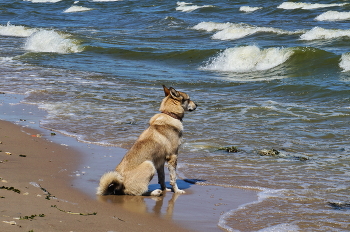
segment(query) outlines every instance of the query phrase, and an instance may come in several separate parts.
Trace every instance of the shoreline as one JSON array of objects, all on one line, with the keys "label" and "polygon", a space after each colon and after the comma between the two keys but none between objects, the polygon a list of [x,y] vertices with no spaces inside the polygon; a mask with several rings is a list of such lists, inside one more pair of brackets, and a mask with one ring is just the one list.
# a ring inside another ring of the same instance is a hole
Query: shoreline
[{"label": "shoreline", "polygon": [[[0,175],[1,186],[10,187],[20,190],[20,194],[0,188],[0,196],[5,197],[0,199],[6,206],[0,219],[0,227],[2,231],[79,231],[94,228],[100,231],[133,231],[142,229],[142,231],[161,231],[166,227],[168,231],[222,231],[217,225],[221,215],[244,204],[257,201],[256,192],[246,190],[213,186],[206,186],[191,184],[182,180],[178,180],[179,187],[185,189],[186,194],[180,196],[172,193],[166,193],[163,197],[107,196],[96,198],[95,193],[99,178],[105,171],[112,170],[123,156],[127,150],[116,147],[104,147],[92,144],[79,143],[75,138],[57,134],[53,136],[50,131],[40,127],[39,122],[46,114],[35,105],[21,104],[21,95],[3,94],[0,106],[1,112],[7,112],[0,116],[0,151],[0,161],[8,160],[0,163],[2,171]],[[150,188],[158,188],[156,175],[150,184]],[[22,220],[17,218],[38,215],[33,218]],[[11,156],[4,153],[11,152]],[[9,223],[14,221],[16,225]]]}]

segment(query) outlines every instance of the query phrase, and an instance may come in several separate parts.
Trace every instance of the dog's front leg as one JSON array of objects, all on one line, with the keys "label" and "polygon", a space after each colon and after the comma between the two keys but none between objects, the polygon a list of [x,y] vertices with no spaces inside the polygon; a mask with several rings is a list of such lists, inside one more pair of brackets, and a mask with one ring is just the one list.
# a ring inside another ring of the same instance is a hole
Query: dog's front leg
[{"label": "dog's front leg", "polygon": [[181,194],[186,192],[184,190],[180,190],[177,185],[176,180],[176,173],[177,159],[177,155],[171,155],[168,161],[168,167],[170,175],[170,183],[172,186],[175,193],[179,193]]}]

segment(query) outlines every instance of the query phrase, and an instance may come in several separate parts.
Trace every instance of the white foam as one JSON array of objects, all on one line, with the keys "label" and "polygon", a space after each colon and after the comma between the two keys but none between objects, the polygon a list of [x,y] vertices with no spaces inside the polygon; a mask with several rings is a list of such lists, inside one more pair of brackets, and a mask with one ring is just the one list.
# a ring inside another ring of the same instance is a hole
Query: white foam
[{"label": "white foam", "polygon": [[122,0],[91,0],[94,2],[111,2],[120,1],[124,1]]},{"label": "white foam", "polygon": [[28,1],[34,3],[56,3],[62,1],[60,0],[25,0],[23,1]]},{"label": "white foam", "polygon": [[204,30],[209,32],[214,31],[218,31],[212,37],[212,39],[227,40],[233,40],[238,39],[257,33],[262,32],[266,32],[280,34],[286,34],[288,35],[293,34],[300,33],[300,31],[292,32],[279,29],[270,27],[259,27],[241,23],[240,24],[228,23],[203,22],[202,22],[191,28],[197,30]]},{"label": "white foam", "polygon": [[320,21],[337,21],[350,20],[350,12],[345,12],[331,11],[327,11],[316,17],[315,20]]},{"label": "white foam", "polygon": [[222,30],[227,28],[234,24],[230,23],[225,23],[207,22],[202,22],[196,25],[197,26],[192,27],[192,29],[199,30],[204,30],[209,32],[213,31]]},{"label": "white foam", "polygon": [[339,67],[343,69],[343,73],[344,72],[350,71],[350,53],[345,53],[343,54],[342,54],[339,65]]},{"label": "white foam", "polygon": [[350,37],[350,30],[332,29],[326,29],[319,27],[314,27],[309,31],[301,35],[300,38],[302,40],[311,40],[326,39],[330,39],[342,37]]},{"label": "white foam", "polygon": [[194,5],[191,3],[181,2],[177,2],[178,7],[177,5],[176,10],[178,11],[187,12],[191,12],[200,8],[215,7],[212,5],[206,5],[200,6]]},{"label": "white foam", "polygon": [[79,6],[71,6],[71,7],[65,10],[64,13],[80,12],[93,10],[94,9],[90,8]]},{"label": "white foam", "polygon": [[291,57],[294,52],[290,49],[286,48],[273,48],[261,49],[256,46],[243,46],[241,47],[229,48],[225,50],[212,60],[210,63],[200,69],[207,70],[215,71],[234,72],[250,72],[263,70],[267,70],[275,67],[285,62]]},{"label": "white foam", "polygon": [[231,24],[230,26],[220,31],[215,33],[212,37],[212,39],[227,40],[233,40],[242,38],[247,36],[250,35],[261,32],[267,32],[281,34],[292,34],[295,32],[290,32],[279,29],[268,27],[260,27],[252,26],[245,24]]},{"label": "white foam", "polygon": [[[218,226],[228,231],[233,232],[240,232],[237,230],[235,230],[227,225],[227,221],[230,217],[234,215],[234,213],[238,211],[246,208],[247,206],[259,203],[265,200],[266,199],[273,197],[278,197],[282,195],[285,190],[283,189],[278,189],[280,190],[275,189],[271,189],[260,187],[240,186],[236,186],[236,187],[244,189],[256,190],[260,191],[258,194],[258,200],[253,202],[247,203],[239,206],[237,209],[233,209],[223,214],[220,218],[218,224]],[[284,228],[288,228],[289,226],[287,227],[287,224],[280,224],[285,226]],[[289,230],[281,230],[281,232],[286,232]],[[277,230],[272,230],[275,231],[279,231]],[[270,227],[268,228],[272,228],[274,227]],[[279,227],[282,228],[284,227]],[[293,230],[296,231],[298,230]]]},{"label": "white foam", "polygon": [[294,2],[285,2],[281,4],[276,8],[285,9],[289,9],[287,10],[296,9],[301,9],[308,10],[321,8],[325,8],[338,6],[342,6],[346,5],[346,3],[336,4],[326,4],[312,3]]},{"label": "white foam", "polygon": [[6,63],[13,62],[13,58],[11,57],[0,57],[0,63]]},{"label": "white foam", "polygon": [[67,38],[69,36],[62,34],[61,34],[53,30],[41,30],[37,32],[32,34],[27,40],[25,45],[25,49],[29,51],[36,52],[43,52],[64,53],[74,53],[81,52],[82,50],[79,46],[75,40]]},{"label": "white foam", "polygon": [[247,12],[247,13],[256,11],[257,10],[264,8],[262,7],[255,7],[245,6],[241,6],[239,10],[243,12]]},{"label": "white foam", "polygon": [[293,225],[286,223],[282,223],[284,224],[280,224],[273,226],[272,226],[262,229],[258,230],[258,232],[296,232],[300,231],[300,229],[297,225]]},{"label": "white foam", "polygon": [[22,37],[27,37],[34,33],[34,32],[38,31],[37,29],[33,29],[27,28],[23,26],[19,26],[11,25],[9,21],[6,26],[0,25],[0,35],[5,36]]}]

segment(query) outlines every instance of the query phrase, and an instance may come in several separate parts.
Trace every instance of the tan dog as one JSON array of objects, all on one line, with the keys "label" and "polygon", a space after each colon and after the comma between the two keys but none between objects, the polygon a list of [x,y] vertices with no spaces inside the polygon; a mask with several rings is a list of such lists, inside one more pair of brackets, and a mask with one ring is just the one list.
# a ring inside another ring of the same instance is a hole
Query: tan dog
[{"label": "tan dog", "polygon": [[[186,93],[178,91],[171,87],[169,89],[163,85],[165,97],[162,101],[159,109],[161,113],[154,115],[149,122],[149,126],[140,136],[118,165],[115,170],[104,174],[101,178],[99,186],[97,189],[97,195],[109,195],[113,194],[120,195],[145,195],[160,196],[166,190],[164,169],[164,165],[167,160],[168,166],[170,174],[170,183],[175,193],[184,193],[184,191],[179,189],[176,183],[176,171],[178,150],[181,142],[183,128],[182,123],[182,119],[185,111],[191,111],[195,110],[197,106]],[[148,185],[157,170],[158,180],[161,188],[150,192],[148,190]]]}]

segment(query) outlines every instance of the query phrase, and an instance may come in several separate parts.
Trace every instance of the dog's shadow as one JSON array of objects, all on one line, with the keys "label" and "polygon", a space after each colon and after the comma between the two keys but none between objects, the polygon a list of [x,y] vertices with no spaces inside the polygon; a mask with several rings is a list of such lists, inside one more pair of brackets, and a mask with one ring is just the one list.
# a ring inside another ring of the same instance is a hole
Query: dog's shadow
[{"label": "dog's shadow", "polygon": [[[172,192],[165,192],[162,196],[158,197],[150,196],[138,196],[122,195],[118,195],[98,196],[98,200],[105,202],[111,203],[122,207],[127,210],[131,212],[145,214],[149,214],[149,213],[160,216],[164,216],[171,219],[176,201],[181,194],[179,194]],[[185,195],[191,193],[187,193],[187,190],[191,188],[190,187],[198,182],[204,182],[204,180],[192,179],[186,179],[182,180],[178,179],[177,184],[179,188],[186,191]],[[160,185],[158,184],[149,184],[149,190],[152,191],[156,189],[159,189]],[[166,181],[166,185],[170,190],[170,183]]]},{"label": "dog's shadow", "polygon": [[[196,184],[198,182],[203,182],[206,180],[194,179],[178,179],[176,182],[179,188],[179,189],[184,190],[189,189],[191,185]],[[153,191],[154,190],[159,189],[159,184],[150,184],[148,188],[149,188],[149,191]],[[166,187],[170,189],[171,187],[169,182],[166,182]]]}]

